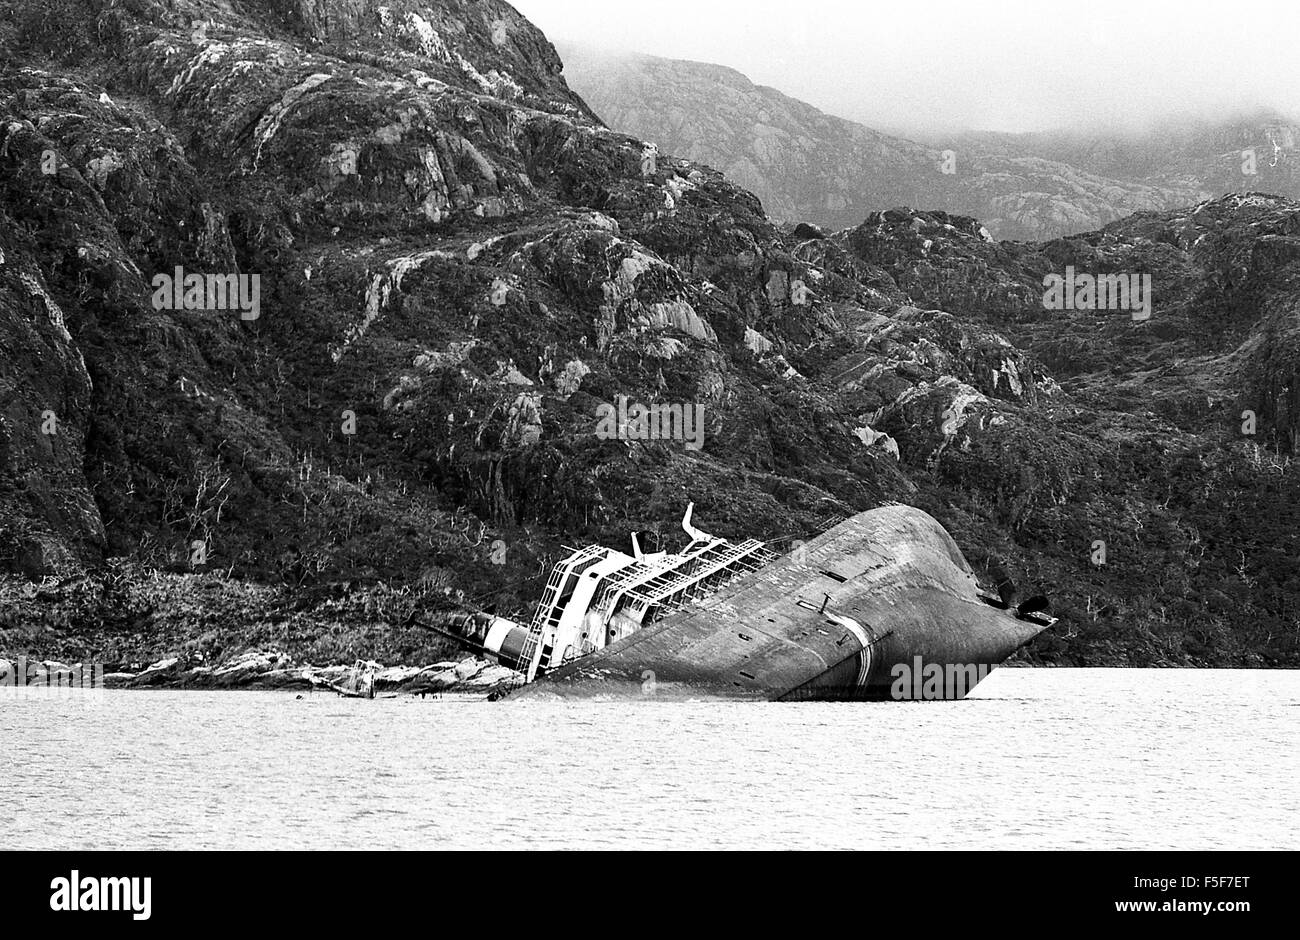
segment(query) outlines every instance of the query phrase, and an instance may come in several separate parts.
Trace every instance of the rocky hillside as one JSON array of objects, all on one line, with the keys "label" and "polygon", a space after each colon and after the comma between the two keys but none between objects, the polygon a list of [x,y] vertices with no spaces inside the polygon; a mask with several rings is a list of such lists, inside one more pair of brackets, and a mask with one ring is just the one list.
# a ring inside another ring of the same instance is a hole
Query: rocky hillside
[{"label": "rocky hillside", "polygon": [[[924,205],[978,218],[1000,239],[1042,240],[1095,229],[1137,211],[1171,210],[1222,194],[1255,190],[1300,196],[1298,129],[1270,114],[1222,126],[1170,125],[1144,135],[976,134],[922,144],[884,134],[825,113],[722,66],[636,55],[610,55],[581,46],[563,46],[566,79],[611,127],[655,142],[663,149],[721,169],[729,178],[757,194],[773,219],[792,222],[808,221],[834,229],[857,225],[868,213],[898,205]],[[1243,167],[1244,150],[1256,153],[1250,167]]]},{"label": "rocky hillside", "polygon": [[[469,605],[517,615],[529,610],[564,547],[649,531],[644,545],[676,545],[687,500],[709,530],[788,543],[835,518],[895,500],[920,506],[943,520],[977,568],[998,557],[1025,586],[1051,594],[1063,621],[1029,652],[1034,660],[1067,663],[1295,663],[1298,659],[1295,509],[1295,285],[1300,205],[1265,197],[1225,200],[1038,246],[996,244],[974,219],[904,209],[877,214],[830,238],[806,227],[787,234],[765,215],[758,199],[719,172],[605,128],[565,83],[559,57],[544,36],[500,0],[61,0],[0,3],[0,599],[0,655],[215,664],[258,649],[316,662],[433,663],[447,651],[413,620]],[[1148,321],[1042,310],[1042,276],[1070,265],[1155,274],[1155,315]],[[703,444],[600,434],[600,415],[618,399],[688,408],[703,420]],[[1253,436],[1240,432],[1243,408],[1258,412]]]},{"label": "rocky hillside", "polygon": [[637,55],[610,54],[579,45],[561,44],[566,79],[611,127],[656,143],[661,150],[722,170],[730,180],[758,195],[771,218],[788,222],[808,221],[834,230],[858,224],[872,210],[899,205],[932,205],[936,194],[952,188],[953,182],[942,174],[940,151],[832,116],[773,89],[756,85],[737,70],[718,65]]}]

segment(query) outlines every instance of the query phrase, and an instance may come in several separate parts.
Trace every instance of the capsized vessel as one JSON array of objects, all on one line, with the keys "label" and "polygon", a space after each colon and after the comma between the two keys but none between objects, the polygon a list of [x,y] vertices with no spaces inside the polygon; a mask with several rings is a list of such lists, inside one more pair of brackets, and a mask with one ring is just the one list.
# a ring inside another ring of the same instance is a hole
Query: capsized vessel
[{"label": "capsized vessel", "polygon": [[757,540],[733,543],[701,531],[692,524],[693,504],[682,522],[690,541],[680,553],[643,553],[634,535],[632,555],[601,546],[582,548],[556,566],[530,624],[484,615],[461,620],[461,636],[489,657],[519,672],[521,684],[508,698],[622,696],[697,699],[820,700],[962,699],[986,674],[1055,622],[1041,596],[1017,605],[1015,587],[999,572],[996,594],[984,589],[950,535],[935,519],[919,509],[895,504],[853,516],[782,557]]}]

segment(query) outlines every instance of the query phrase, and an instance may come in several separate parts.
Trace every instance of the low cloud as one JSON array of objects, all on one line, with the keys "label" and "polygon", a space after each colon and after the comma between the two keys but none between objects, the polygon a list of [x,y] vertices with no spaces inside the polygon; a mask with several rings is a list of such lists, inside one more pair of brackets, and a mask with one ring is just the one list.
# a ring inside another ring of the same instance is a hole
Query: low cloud
[{"label": "low cloud", "polygon": [[653,4],[591,0],[516,0],[515,5],[552,37],[605,48],[723,64],[832,113],[888,130],[927,133],[968,129],[1016,132],[1064,128],[1144,129],[1165,118],[1221,118],[1267,109],[1289,114],[1300,99],[1300,65],[1285,37],[1300,35],[1300,4],[1271,2],[1233,6],[1185,0],[1104,1],[1068,7],[1029,0],[993,3],[952,0],[886,6],[851,0],[806,0],[798,5],[770,0],[660,0]]}]

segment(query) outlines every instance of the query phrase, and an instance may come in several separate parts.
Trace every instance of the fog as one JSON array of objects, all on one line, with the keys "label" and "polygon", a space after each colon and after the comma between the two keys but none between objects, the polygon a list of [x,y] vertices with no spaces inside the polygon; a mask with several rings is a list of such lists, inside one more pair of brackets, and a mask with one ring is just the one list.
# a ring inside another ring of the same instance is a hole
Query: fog
[{"label": "fog", "polygon": [[1054,129],[1141,128],[1163,118],[1218,118],[1267,108],[1294,119],[1300,109],[1300,61],[1293,44],[1300,31],[1300,3],[1290,0],[1209,3],[1196,0],[1107,0],[1065,4],[1057,0],[926,0],[899,4],[851,0],[653,0],[513,0],[515,6],[555,40],[566,40],[612,51],[630,51],[730,65],[752,78],[832,113],[887,130],[925,134],[962,130],[1031,131]]}]

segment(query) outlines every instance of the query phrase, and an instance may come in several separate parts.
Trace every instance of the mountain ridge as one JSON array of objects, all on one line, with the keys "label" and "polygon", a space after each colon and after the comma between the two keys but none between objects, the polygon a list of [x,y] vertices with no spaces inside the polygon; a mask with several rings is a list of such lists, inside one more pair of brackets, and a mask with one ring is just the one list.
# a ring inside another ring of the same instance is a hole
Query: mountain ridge
[{"label": "mountain ridge", "polygon": [[[806,221],[832,228],[851,227],[869,212],[901,205],[934,208],[980,218],[997,238],[1036,241],[1095,229],[1136,211],[1176,209],[1226,192],[1257,190],[1300,196],[1295,140],[1300,129],[1275,115],[1233,128],[1236,152],[1192,153],[1154,169],[1086,159],[1100,150],[1154,153],[1169,144],[1160,131],[1139,137],[1083,135],[1072,147],[1070,134],[955,134],[946,144],[935,134],[925,143],[880,132],[756,83],[730,67],[639,54],[603,53],[578,44],[560,42],[568,79],[612,126],[719,169],[759,195],[771,216],[786,222]],[[1229,130],[1205,125],[1198,134],[1166,135],[1188,146],[1214,133],[1229,134]],[[1241,173],[1241,150],[1258,147],[1256,175]],[[1277,128],[1285,165],[1276,168],[1268,128]],[[724,87],[711,87],[722,74],[730,78]]]}]

